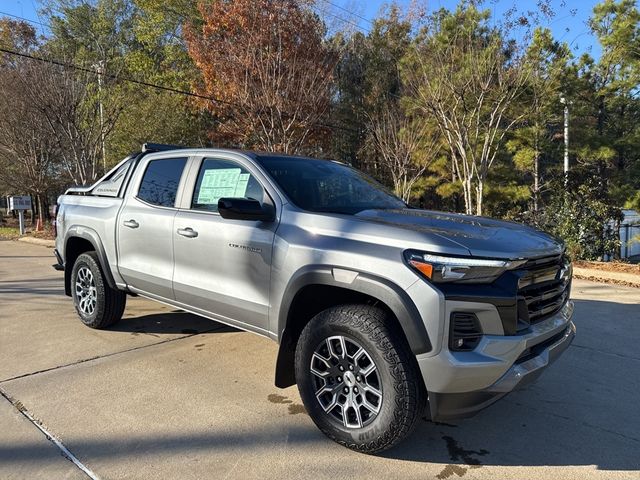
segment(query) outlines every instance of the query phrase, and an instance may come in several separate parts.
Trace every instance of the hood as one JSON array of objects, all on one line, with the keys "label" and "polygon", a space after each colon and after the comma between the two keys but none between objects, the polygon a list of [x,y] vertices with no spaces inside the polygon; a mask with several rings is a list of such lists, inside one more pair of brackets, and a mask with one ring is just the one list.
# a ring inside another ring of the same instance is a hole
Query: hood
[{"label": "hood", "polygon": [[559,254],[565,249],[562,242],[547,234],[522,224],[483,217],[414,209],[398,209],[394,210],[366,210],[358,213],[356,217],[363,220],[405,229],[415,232],[441,236],[467,249],[472,256],[509,259],[522,258],[534,258]]}]

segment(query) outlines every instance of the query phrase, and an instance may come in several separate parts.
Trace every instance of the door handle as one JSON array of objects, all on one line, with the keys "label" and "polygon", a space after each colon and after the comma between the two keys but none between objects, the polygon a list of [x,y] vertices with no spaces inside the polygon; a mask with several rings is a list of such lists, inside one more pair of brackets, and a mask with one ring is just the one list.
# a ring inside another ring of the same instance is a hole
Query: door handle
[{"label": "door handle", "polygon": [[198,236],[198,232],[193,230],[190,226],[186,228],[182,229],[183,228],[177,229],[177,233],[182,236],[190,238],[194,238]]},{"label": "door handle", "polygon": [[136,221],[132,219],[123,222],[124,226],[131,228],[137,228],[139,227],[139,223]]}]

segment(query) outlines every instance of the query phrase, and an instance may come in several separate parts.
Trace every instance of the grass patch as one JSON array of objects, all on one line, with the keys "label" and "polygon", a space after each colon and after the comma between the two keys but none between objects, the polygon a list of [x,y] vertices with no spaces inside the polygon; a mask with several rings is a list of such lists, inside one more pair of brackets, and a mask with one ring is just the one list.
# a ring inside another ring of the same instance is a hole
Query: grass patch
[{"label": "grass patch", "polygon": [[20,237],[19,228],[13,227],[0,227],[0,239],[14,239]]}]

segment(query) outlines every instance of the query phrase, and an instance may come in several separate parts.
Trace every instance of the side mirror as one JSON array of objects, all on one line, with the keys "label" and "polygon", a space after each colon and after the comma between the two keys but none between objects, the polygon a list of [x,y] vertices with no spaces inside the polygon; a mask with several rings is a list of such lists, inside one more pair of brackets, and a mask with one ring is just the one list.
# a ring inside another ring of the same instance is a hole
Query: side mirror
[{"label": "side mirror", "polygon": [[266,204],[262,204],[258,201],[254,199],[238,198],[220,198],[218,202],[218,211],[223,218],[228,219],[262,221],[269,222],[275,220],[275,212],[273,206]]}]

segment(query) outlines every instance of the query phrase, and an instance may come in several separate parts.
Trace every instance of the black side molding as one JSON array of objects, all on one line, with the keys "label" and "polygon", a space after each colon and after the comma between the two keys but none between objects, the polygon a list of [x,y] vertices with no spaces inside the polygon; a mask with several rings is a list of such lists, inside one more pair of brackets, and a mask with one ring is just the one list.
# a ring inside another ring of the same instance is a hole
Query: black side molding
[{"label": "black side molding", "polygon": [[145,143],[142,147],[142,152],[145,153],[165,151],[171,150],[182,149],[186,147],[180,146],[167,144],[149,143]]}]

